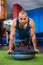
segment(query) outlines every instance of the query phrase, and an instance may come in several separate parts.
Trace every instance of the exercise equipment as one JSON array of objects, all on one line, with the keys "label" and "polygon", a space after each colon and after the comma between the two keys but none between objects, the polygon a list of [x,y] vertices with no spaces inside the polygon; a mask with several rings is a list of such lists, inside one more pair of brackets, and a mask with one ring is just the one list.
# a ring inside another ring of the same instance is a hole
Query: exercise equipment
[{"label": "exercise equipment", "polygon": [[13,58],[13,59],[24,60],[29,59],[33,59],[35,56],[35,52],[21,52],[17,51],[19,52],[12,52],[12,54],[11,54]]},{"label": "exercise equipment", "polygon": [[16,50],[11,53],[11,56],[14,58],[12,59],[21,60],[33,59],[35,57],[35,53],[37,53],[33,50],[35,49],[28,49],[24,47],[21,48],[23,49]]},{"label": "exercise equipment", "polygon": [[[33,59],[35,57],[35,53],[36,53],[32,47],[30,48],[32,49],[27,48],[28,43],[27,45],[22,42],[24,45],[20,46],[15,46],[15,49],[14,50],[11,54],[11,55],[13,58],[14,59],[20,60]],[[19,42],[21,42],[21,40],[19,41],[20,40],[16,41],[16,43]]]}]

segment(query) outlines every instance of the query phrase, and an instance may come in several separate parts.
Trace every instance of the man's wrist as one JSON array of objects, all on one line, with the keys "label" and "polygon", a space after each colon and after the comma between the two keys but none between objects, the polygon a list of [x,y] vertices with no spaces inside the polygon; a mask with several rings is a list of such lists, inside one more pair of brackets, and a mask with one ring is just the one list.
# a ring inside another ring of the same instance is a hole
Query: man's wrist
[{"label": "man's wrist", "polygon": [[34,47],[34,50],[38,48],[36,47]]},{"label": "man's wrist", "polygon": [[12,50],[12,48],[9,48],[9,50]]}]

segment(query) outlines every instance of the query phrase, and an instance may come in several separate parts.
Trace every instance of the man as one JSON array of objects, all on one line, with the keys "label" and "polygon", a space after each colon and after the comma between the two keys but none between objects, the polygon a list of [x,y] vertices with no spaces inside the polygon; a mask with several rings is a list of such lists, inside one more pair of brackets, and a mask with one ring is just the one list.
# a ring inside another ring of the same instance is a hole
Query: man
[{"label": "man", "polygon": [[[8,53],[12,52],[13,45],[17,46],[18,45],[19,45],[20,40],[21,41],[26,41],[28,38],[28,43],[29,41],[30,36],[32,38],[33,48],[34,46],[34,51],[38,52],[39,54],[39,50],[37,49],[36,38],[35,33],[34,22],[30,17],[29,19],[26,12],[22,10],[19,14],[18,18],[14,19],[11,26],[10,38],[9,47]],[[19,42],[17,41],[18,39],[19,41]],[[16,39],[16,43],[15,41]],[[18,42],[19,43],[17,43],[17,42]],[[25,43],[24,42],[24,44],[25,44]]]}]

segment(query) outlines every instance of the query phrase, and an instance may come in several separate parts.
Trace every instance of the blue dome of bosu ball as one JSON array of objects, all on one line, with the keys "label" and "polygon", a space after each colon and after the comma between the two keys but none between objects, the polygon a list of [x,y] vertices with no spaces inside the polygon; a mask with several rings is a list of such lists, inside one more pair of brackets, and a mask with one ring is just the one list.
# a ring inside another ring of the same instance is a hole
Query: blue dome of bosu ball
[{"label": "blue dome of bosu ball", "polygon": [[30,49],[23,47],[21,48],[23,49],[15,50],[14,50],[11,54],[13,58],[14,59],[18,60],[22,60],[33,59],[35,57],[35,53],[37,53],[33,50],[35,49]]}]

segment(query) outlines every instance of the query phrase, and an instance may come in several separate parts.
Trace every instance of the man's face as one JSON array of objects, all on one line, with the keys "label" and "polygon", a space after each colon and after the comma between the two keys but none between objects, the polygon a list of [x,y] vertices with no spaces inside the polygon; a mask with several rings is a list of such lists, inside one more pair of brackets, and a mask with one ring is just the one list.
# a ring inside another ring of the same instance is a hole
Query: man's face
[{"label": "man's face", "polygon": [[28,16],[25,14],[21,15],[23,14],[19,15],[19,24],[23,25],[27,23],[28,21]]}]

